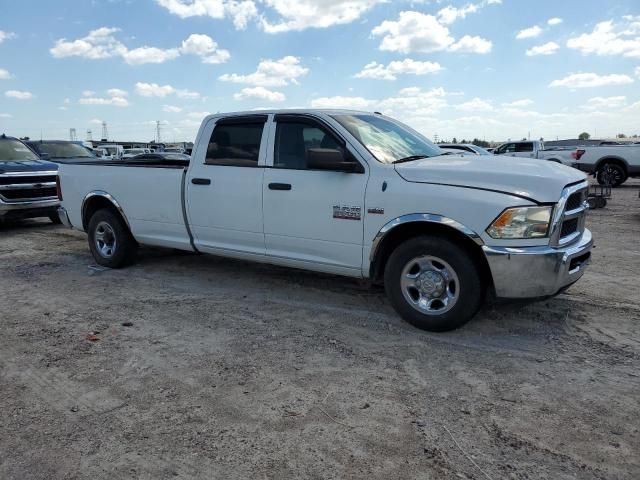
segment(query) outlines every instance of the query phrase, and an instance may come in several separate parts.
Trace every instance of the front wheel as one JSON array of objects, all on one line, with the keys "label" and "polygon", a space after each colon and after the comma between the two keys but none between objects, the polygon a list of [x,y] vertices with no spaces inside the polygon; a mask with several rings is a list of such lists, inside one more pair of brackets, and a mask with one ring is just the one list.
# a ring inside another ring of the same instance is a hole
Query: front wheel
[{"label": "front wheel", "polygon": [[614,163],[606,163],[598,169],[596,174],[597,180],[600,185],[609,185],[613,187],[618,187],[627,180],[627,176],[625,170],[621,165]]},{"label": "front wheel", "polygon": [[483,296],[483,288],[478,267],[468,251],[445,237],[435,236],[420,236],[402,243],[391,255],[387,263],[384,278],[387,295],[397,312],[407,321],[420,329],[439,332],[453,330],[468,322],[477,312],[481,305]]},{"label": "front wheel", "polygon": [[89,247],[94,258],[97,263],[103,266],[111,268],[120,268],[128,265],[134,262],[137,251],[137,244],[120,215],[109,209],[102,209],[94,213],[89,222],[88,231],[88,237]]}]

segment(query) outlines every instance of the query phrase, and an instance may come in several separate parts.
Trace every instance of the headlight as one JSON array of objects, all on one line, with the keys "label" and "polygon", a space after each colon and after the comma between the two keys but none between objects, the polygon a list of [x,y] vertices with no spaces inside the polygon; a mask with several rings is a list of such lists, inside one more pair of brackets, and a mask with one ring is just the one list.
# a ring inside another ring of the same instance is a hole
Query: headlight
[{"label": "headlight", "polygon": [[546,207],[522,207],[510,208],[504,211],[488,228],[487,232],[492,238],[499,239],[520,239],[543,238],[548,235],[550,222],[553,209],[551,206]]}]

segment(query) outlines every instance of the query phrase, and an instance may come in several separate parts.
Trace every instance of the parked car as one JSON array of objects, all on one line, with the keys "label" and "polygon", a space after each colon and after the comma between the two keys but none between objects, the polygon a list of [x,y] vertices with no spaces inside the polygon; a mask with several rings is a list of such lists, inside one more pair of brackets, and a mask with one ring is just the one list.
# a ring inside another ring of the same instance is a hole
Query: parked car
[{"label": "parked car", "polygon": [[97,263],[114,269],[133,263],[139,244],[162,246],[360,278],[383,284],[392,305],[403,318],[420,328],[436,331],[456,329],[475,315],[487,294],[509,298],[553,296],[581,278],[589,261],[593,238],[585,226],[587,186],[585,173],[551,162],[533,162],[518,158],[442,155],[442,150],[411,128],[380,114],[339,110],[276,111],[210,115],[203,120],[188,167],[182,162],[138,162],[61,164],[60,176],[63,203],[60,212],[65,224],[87,232],[89,247]]},{"label": "parked car", "polygon": [[137,155],[151,153],[151,150],[147,148],[132,148],[128,149],[123,149],[122,159],[126,159],[134,157]]},{"label": "parked car", "polygon": [[79,160],[83,160],[96,159],[97,157],[93,151],[87,148],[78,142],[55,140],[41,140],[37,141],[27,141],[27,145],[39,155],[41,159],[58,163]]},{"label": "parked car", "polygon": [[613,145],[609,146],[583,147],[573,151],[573,156],[574,160],[571,166],[595,176],[599,184],[604,185],[609,185],[616,187],[622,184],[629,178],[640,177],[640,146],[632,145]]},{"label": "parked car", "polygon": [[168,147],[163,150],[166,153],[181,153],[181,154],[185,153],[185,149],[180,147]]},{"label": "parked car", "polygon": [[437,144],[440,148],[446,151],[456,153],[467,153],[477,155],[491,155],[491,153],[483,148],[472,144]]},{"label": "parked car", "polygon": [[123,157],[124,148],[121,145],[113,144],[100,144],[95,148],[101,149],[107,153],[102,155],[106,159],[117,160]]},{"label": "parked car", "polygon": [[494,150],[493,155],[502,155],[516,157],[536,158],[571,166],[574,161],[572,156],[573,148],[558,147],[554,149],[545,149],[543,141],[535,140],[533,141],[525,141],[509,142],[501,145]]},{"label": "parked car", "polygon": [[57,211],[59,204],[56,187],[57,164],[40,159],[36,153],[20,140],[1,134],[0,139],[0,222],[11,219],[49,217],[53,223],[60,223]]}]

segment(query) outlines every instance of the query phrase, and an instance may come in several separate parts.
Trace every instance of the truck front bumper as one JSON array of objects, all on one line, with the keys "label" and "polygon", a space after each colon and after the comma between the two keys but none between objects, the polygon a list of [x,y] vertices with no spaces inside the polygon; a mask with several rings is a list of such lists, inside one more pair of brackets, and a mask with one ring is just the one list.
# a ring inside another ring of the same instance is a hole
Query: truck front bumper
[{"label": "truck front bumper", "polygon": [[586,228],[579,241],[570,245],[562,247],[552,247],[548,246],[516,248],[510,247],[494,247],[486,246],[482,247],[487,259],[492,275],[496,296],[500,298],[530,298],[545,297],[554,295],[578,280],[584,273],[590,261],[591,251],[593,244],[591,232]]},{"label": "truck front bumper", "polygon": [[48,216],[53,213],[55,213],[60,202],[57,199],[53,200],[33,201],[25,202],[6,202],[0,199],[0,218],[32,218],[42,216]]}]

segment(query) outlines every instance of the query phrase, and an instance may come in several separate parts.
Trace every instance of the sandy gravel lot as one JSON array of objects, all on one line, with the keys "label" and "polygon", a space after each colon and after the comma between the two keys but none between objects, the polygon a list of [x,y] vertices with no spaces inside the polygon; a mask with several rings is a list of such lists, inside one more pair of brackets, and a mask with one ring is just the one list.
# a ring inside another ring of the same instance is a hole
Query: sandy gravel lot
[{"label": "sandy gravel lot", "polygon": [[35,220],[0,228],[0,479],[162,479],[166,478],[247,479],[574,479],[639,479],[640,471],[640,180],[619,188],[608,208],[592,212],[588,223],[596,238],[593,264],[583,280],[559,297],[539,303],[490,306],[466,327],[453,333],[431,334],[414,329],[395,315],[382,293],[348,279],[164,250],[143,249],[138,264],[122,271],[105,270],[94,266],[83,234]]}]

